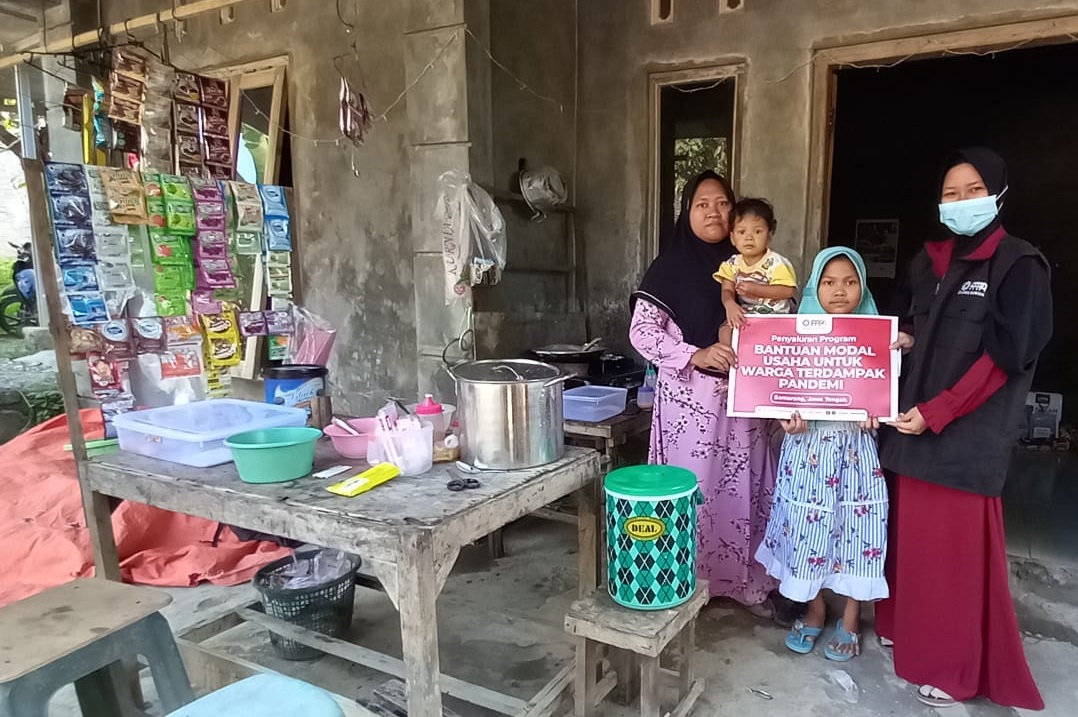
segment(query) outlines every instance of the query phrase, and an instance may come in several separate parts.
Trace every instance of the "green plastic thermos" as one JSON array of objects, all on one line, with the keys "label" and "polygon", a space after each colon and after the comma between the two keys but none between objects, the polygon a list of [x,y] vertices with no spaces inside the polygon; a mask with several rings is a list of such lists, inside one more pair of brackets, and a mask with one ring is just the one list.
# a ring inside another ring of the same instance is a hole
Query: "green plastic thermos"
[{"label": "green plastic thermos", "polygon": [[608,590],[614,601],[626,607],[643,610],[667,609],[683,603],[692,596],[696,588],[697,506],[702,499],[695,474],[684,468],[661,465],[644,465],[622,468],[609,473],[604,482],[607,516]]}]

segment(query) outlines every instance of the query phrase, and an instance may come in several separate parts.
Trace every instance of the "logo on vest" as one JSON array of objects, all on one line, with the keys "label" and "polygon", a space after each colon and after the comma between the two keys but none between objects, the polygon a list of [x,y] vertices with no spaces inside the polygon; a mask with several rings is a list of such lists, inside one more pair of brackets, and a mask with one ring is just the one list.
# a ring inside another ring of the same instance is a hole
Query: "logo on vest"
[{"label": "logo on vest", "polygon": [[957,293],[958,296],[968,296],[985,297],[988,287],[988,283],[984,281],[965,281],[962,285]]}]

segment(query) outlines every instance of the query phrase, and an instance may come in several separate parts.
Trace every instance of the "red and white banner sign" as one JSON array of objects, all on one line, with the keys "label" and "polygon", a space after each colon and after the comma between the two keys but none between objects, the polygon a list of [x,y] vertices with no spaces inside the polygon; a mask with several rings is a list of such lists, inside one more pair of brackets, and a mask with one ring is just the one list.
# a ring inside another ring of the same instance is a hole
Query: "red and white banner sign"
[{"label": "red and white banner sign", "polygon": [[894,420],[898,412],[898,379],[900,368],[900,353],[889,348],[897,338],[897,319],[892,317],[849,315],[804,314],[806,315],[750,316],[746,325],[734,332],[733,345],[738,357],[738,368],[731,373],[727,412],[731,416],[766,418],[789,418],[795,411],[808,420],[864,420],[871,415],[883,422]]}]

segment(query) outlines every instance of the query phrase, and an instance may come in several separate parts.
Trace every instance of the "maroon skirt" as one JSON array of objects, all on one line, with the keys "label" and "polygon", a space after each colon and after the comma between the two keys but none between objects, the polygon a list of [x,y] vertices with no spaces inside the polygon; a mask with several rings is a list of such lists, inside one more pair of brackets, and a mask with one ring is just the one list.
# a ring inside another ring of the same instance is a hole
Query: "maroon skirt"
[{"label": "maroon skirt", "polygon": [[891,526],[886,571],[891,597],[876,604],[876,634],[894,641],[895,673],[913,684],[935,686],[961,701],[983,696],[1000,705],[1037,710],[1045,707],[1026,660],[1010,590],[1001,499],[956,490],[901,475],[890,483]]}]

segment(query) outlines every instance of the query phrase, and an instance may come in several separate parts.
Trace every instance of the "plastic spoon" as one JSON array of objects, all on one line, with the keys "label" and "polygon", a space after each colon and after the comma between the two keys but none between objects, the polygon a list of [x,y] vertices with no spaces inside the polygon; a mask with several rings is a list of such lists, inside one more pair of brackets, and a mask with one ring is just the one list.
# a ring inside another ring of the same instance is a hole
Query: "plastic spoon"
[{"label": "plastic spoon", "polygon": [[348,423],[337,417],[333,417],[331,421],[334,425],[340,428],[350,435],[358,437],[362,434],[349,425]]}]

